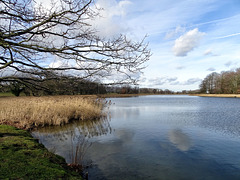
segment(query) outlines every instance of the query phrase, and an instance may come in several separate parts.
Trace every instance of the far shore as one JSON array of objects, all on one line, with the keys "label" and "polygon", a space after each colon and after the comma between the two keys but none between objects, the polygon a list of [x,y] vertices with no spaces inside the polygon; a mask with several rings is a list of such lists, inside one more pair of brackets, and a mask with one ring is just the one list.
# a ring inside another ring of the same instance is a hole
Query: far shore
[{"label": "far shore", "polygon": [[142,96],[153,95],[187,95],[191,96],[208,97],[214,97],[231,98],[240,98],[240,94],[157,94],[149,93],[144,94],[140,93],[142,94],[111,94],[99,95],[99,97],[106,98],[115,98],[132,97]]},{"label": "far shore", "polygon": [[[94,99],[99,98],[118,98],[135,97],[141,96],[156,95],[187,95],[191,96],[208,97],[217,97],[234,98],[240,98],[240,94],[186,94],[178,93],[170,94],[146,93],[130,94],[126,94],[110,93],[106,93],[108,94],[103,94],[85,95],[65,95],[47,96],[40,96],[43,97],[65,97],[70,96],[74,97],[90,98]],[[9,97],[13,98],[15,97],[13,94],[9,93],[0,93],[0,98],[4,98]],[[21,97],[25,97],[25,95],[21,95]],[[32,97],[34,96],[29,96]]]},{"label": "far shore", "polygon": [[232,98],[240,98],[240,94],[189,94],[193,96],[208,97],[217,97]]}]

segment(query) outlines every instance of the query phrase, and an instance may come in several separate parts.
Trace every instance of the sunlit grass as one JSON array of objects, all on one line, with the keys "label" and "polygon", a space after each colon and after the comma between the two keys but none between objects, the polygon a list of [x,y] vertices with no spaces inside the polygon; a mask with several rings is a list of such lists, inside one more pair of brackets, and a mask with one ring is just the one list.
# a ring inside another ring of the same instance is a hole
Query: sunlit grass
[{"label": "sunlit grass", "polygon": [[102,110],[104,104],[101,100],[97,100],[95,96],[51,96],[49,97],[12,97],[0,98],[0,124],[6,124],[13,125],[17,127],[28,129],[34,127],[49,125],[61,125],[69,123],[72,120],[83,120],[96,119],[105,115]]}]

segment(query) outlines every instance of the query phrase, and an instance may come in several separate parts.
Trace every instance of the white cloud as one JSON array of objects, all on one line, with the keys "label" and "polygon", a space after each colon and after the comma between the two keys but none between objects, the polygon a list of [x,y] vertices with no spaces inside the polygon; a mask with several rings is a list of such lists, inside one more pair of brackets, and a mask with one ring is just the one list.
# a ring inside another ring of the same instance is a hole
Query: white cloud
[{"label": "white cloud", "polygon": [[216,69],[212,67],[211,67],[206,70],[208,71],[212,71],[210,72],[216,71]]},{"label": "white cloud", "polygon": [[96,8],[100,10],[100,16],[103,18],[110,18],[110,19],[115,16],[125,16],[126,14],[127,7],[131,4],[131,2],[127,0],[123,0],[119,2],[118,2],[115,0],[98,0],[96,4]]},{"label": "white cloud", "polygon": [[194,29],[189,31],[185,34],[181,36],[177,39],[176,38],[175,44],[173,48],[174,55],[177,56],[185,56],[191,51],[199,45],[200,41],[205,34],[205,33],[199,31],[198,28],[196,28]]},{"label": "white cloud", "polygon": [[223,65],[227,66],[225,67],[229,67],[234,63],[232,61],[229,61]]},{"label": "white cloud", "polygon": [[33,1],[34,8],[37,9],[41,10],[41,12],[46,13],[54,12],[55,11],[59,11],[61,10],[61,6],[62,6],[65,4],[60,2],[62,1],[58,0],[36,0],[38,1]]},{"label": "white cloud", "polygon": [[[97,31],[99,36],[106,37],[110,37],[116,35],[121,32],[126,31],[127,27],[123,24],[124,19],[125,15],[126,17],[128,7],[132,4],[131,1],[127,0],[123,0],[119,1],[115,0],[97,0],[96,3],[91,5],[91,9],[99,15],[93,18],[94,19],[89,19],[88,23],[92,25],[93,28]],[[62,4],[60,0],[39,0],[34,3],[34,7],[37,8],[41,9],[42,12],[48,13],[61,10],[61,6],[67,6],[67,3],[63,3]]]},{"label": "white cloud", "polygon": [[171,83],[171,85],[185,85],[183,86],[188,85],[186,86],[192,85],[198,83],[199,83],[203,80],[199,78],[191,78],[185,81],[180,81],[182,82],[178,81]]},{"label": "white cloud", "polygon": [[240,34],[240,33],[236,33],[228,35],[227,35],[215,38],[216,39],[220,39],[227,38],[235,36],[239,36]]},{"label": "white cloud", "polygon": [[182,84],[185,85],[190,85],[198,83],[202,81],[202,79],[198,78],[191,78],[189,79]]},{"label": "white cloud", "polygon": [[178,33],[184,33],[186,30],[184,27],[178,26],[173,30],[171,30],[166,33],[165,38],[165,39],[169,39],[173,38],[178,35],[180,34]]},{"label": "white cloud", "polygon": [[182,65],[176,67],[177,70],[181,70],[187,68],[184,66],[180,66]]},{"label": "white cloud", "polygon": [[205,56],[213,54],[212,49],[209,49],[205,51],[204,54]]},{"label": "white cloud", "polygon": [[8,67],[5,68],[0,70],[0,77],[8,76],[17,75],[16,72],[16,70],[12,68]]},{"label": "white cloud", "polygon": [[66,68],[71,67],[70,62],[66,60],[61,60],[63,59],[56,58],[56,60],[51,62],[49,65],[50,68]]},{"label": "white cloud", "polygon": [[124,24],[123,22],[126,15],[128,6],[131,5],[131,2],[127,0],[123,0],[119,2],[115,0],[98,0],[96,4],[96,8],[94,10],[99,12],[99,16],[92,21],[90,22],[93,26],[98,32],[99,35],[105,37],[111,37],[120,33],[127,30],[127,28]]},{"label": "white cloud", "polygon": [[153,78],[148,80],[151,85],[160,85],[169,84],[170,82],[170,84],[174,82],[179,78],[175,77],[160,77],[158,78]]}]

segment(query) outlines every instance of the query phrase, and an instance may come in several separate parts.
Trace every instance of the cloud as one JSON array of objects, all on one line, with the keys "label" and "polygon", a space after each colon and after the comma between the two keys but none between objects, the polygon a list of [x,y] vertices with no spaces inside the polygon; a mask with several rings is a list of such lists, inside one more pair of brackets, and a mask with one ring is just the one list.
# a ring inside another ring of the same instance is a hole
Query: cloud
[{"label": "cloud", "polygon": [[189,31],[185,34],[181,36],[177,39],[176,38],[175,44],[173,48],[174,55],[177,56],[187,56],[187,54],[199,45],[200,41],[205,34],[205,33],[199,31],[198,28],[196,28],[194,29]]},{"label": "cloud", "polygon": [[234,63],[232,61],[229,61],[223,65],[227,66],[225,67],[229,67]]},{"label": "cloud", "polygon": [[185,81],[180,81],[182,82],[178,81],[171,83],[171,85],[192,85],[198,83],[202,81],[202,79],[198,78],[191,78]]},{"label": "cloud", "polygon": [[[85,21],[86,22],[92,25],[92,28],[97,31],[98,35],[102,36],[103,37],[111,37],[120,33],[124,31],[126,31],[127,28],[123,21],[123,17],[125,17],[127,13],[127,9],[130,4],[132,4],[130,0],[97,0],[96,3],[92,3],[91,8],[92,10],[98,14],[99,15],[95,17]],[[66,3],[62,3],[61,0],[55,0],[51,1],[47,0],[37,0],[37,1],[33,3],[35,8],[41,8],[41,12],[42,11],[46,13],[61,11],[61,7],[64,6],[62,7],[69,5]],[[56,31],[58,30],[60,29],[56,29]],[[70,7],[65,7],[68,8]]]},{"label": "cloud", "polygon": [[70,65],[68,61],[56,60],[52,62],[49,64],[50,69],[51,68],[65,68],[70,67]]},{"label": "cloud", "polygon": [[94,9],[94,10],[99,12],[99,16],[90,22],[97,31],[100,36],[107,37],[116,35],[122,32],[127,30],[128,28],[123,22],[123,20],[127,13],[127,10],[128,6],[132,4],[131,2],[127,0],[123,0],[118,2],[115,0],[98,0],[96,4],[96,9]]},{"label": "cloud", "polygon": [[179,78],[175,77],[158,77],[160,78],[155,78],[147,80],[153,85],[162,85],[172,83],[174,82]]},{"label": "cloud", "polygon": [[199,78],[191,78],[185,81],[178,81],[178,77],[171,77],[165,76],[167,77],[158,77],[150,79],[148,79],[148,83],[146,83],[150,86],[163,86],[163,85],[167,87],[167,86],[171,85],[169,86],[180,86],[178,85],[184,86],[195,85],[193,84],[199,83],[203,80]]},{"label": "cloud", "polygon": [[210,72],[216,71],[216,69],[212,67],[211,67],[206,70],[208,71],[212,71]]},{"label": "cloud", "polygon": [[167,32],[165,36],[165,39],[170,39],[178,35],[180,34],[178,33],[184,33],[185,32],[185,28],[180,26],[177,26],[176,29],[172,30]]},{"label": "cloud", "polygon": [[185,85],[190,85],[201,82],[203,80],[199,78],[191,78],[189,79],[182,84]]},{"label": "cloud", "polygon": [[145,77],[140,77],[139,80],[140,83],[145,83],[147,80],[147,78]]},{"label": "cloud", "polygon": [[177,66],[176,68],[177,70],[181,70],[187,68],[184,66]]},{"label": "cloud", "polygon": [[0,70],[0,77],[8,76],[12,76],[16,75],[16,71],[17,72],[15,69],[8,67],[5,68]]},{"label": "cloud", "polygon": [[130,2],[132,1],[127,0],[123,0],[118,2],[115,0],[98,0],[96,4],[97,9],[103,9],[99,11],[101,12],[100,16],[104,17],[102,18],[107,18],[115,16],[125,16],[126,14],[126,8],[133,3]]},{"label": "cloud", "polygon": [[33,1],[34,8],[39,9],[37,8],[41,9],[42,12],[46,13],[50,12],[59,11],[61,10],[61,5],[63,5],[60,0],[51,1],[47,0],[40,0],[36,1]]},{"label": "cloud", "polygon": [[208,49],[202,54],[205,56],[219,56],[219,54],[215,54],[212,49]]},{"label": "cloud", "polygon": [[214,39],[222,39],[231,37],[235,36],[239,36],[240,34],[240,33],[236,33],[228,35],[224,36],[221,36]]},{"label": "cloud", "polygon": [[204,54],[205,56],[210,55],[212,55],[213,54],[212,49],[209,49],[205,51]]}]

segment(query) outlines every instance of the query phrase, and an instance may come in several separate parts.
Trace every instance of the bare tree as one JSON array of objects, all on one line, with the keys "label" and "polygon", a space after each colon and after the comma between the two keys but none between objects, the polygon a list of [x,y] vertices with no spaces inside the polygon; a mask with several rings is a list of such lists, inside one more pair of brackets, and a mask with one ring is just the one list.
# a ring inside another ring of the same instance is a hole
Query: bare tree
[{"label": "bare tree", "polygon": [[[141,72],[144,67],[143,63],[149,60],[150,52],[144,41],[136,42],[127,38],[125,34],[109,39],[98,36],[96,31],[91,25],[91,21],[98,16],[97,12],[92,9],[96,9],[92,0],[62,0],[52,1],[51,7],[46,7],[42,4],[37,6],[35,0],[0,0],[0,81],[17,81],[26,85],[30,85],[36,87],[39,85],[34,82],[44,81],[47,76],[42,76],[46,72],[53,71],[75,76],[84,79],[93,77],[96,78],[104,78],[118,74],[117,78],[109,78],[107,83],[136,83],[136,78],[133,74]],[[57,77],[50,76],[53,79]]]},{"label": "bare tree", "polygon": [[206,76],[200,85],[200,91],[203,93],[207,93],[205,92],[216,94],[220,93],[225,94],[233,94],[240,93],[240,70],[238,67],[238,69],[227,71],[223,71],[220,73],[218,73],[214,72]]},{"label": "bare tree", "polygon": [[218,93],[216,92],[218,88],[219,74],[215,72],[212,73],[206,76],[200,85],[200,89],[202,93],[209,93],[211,94]]}]

